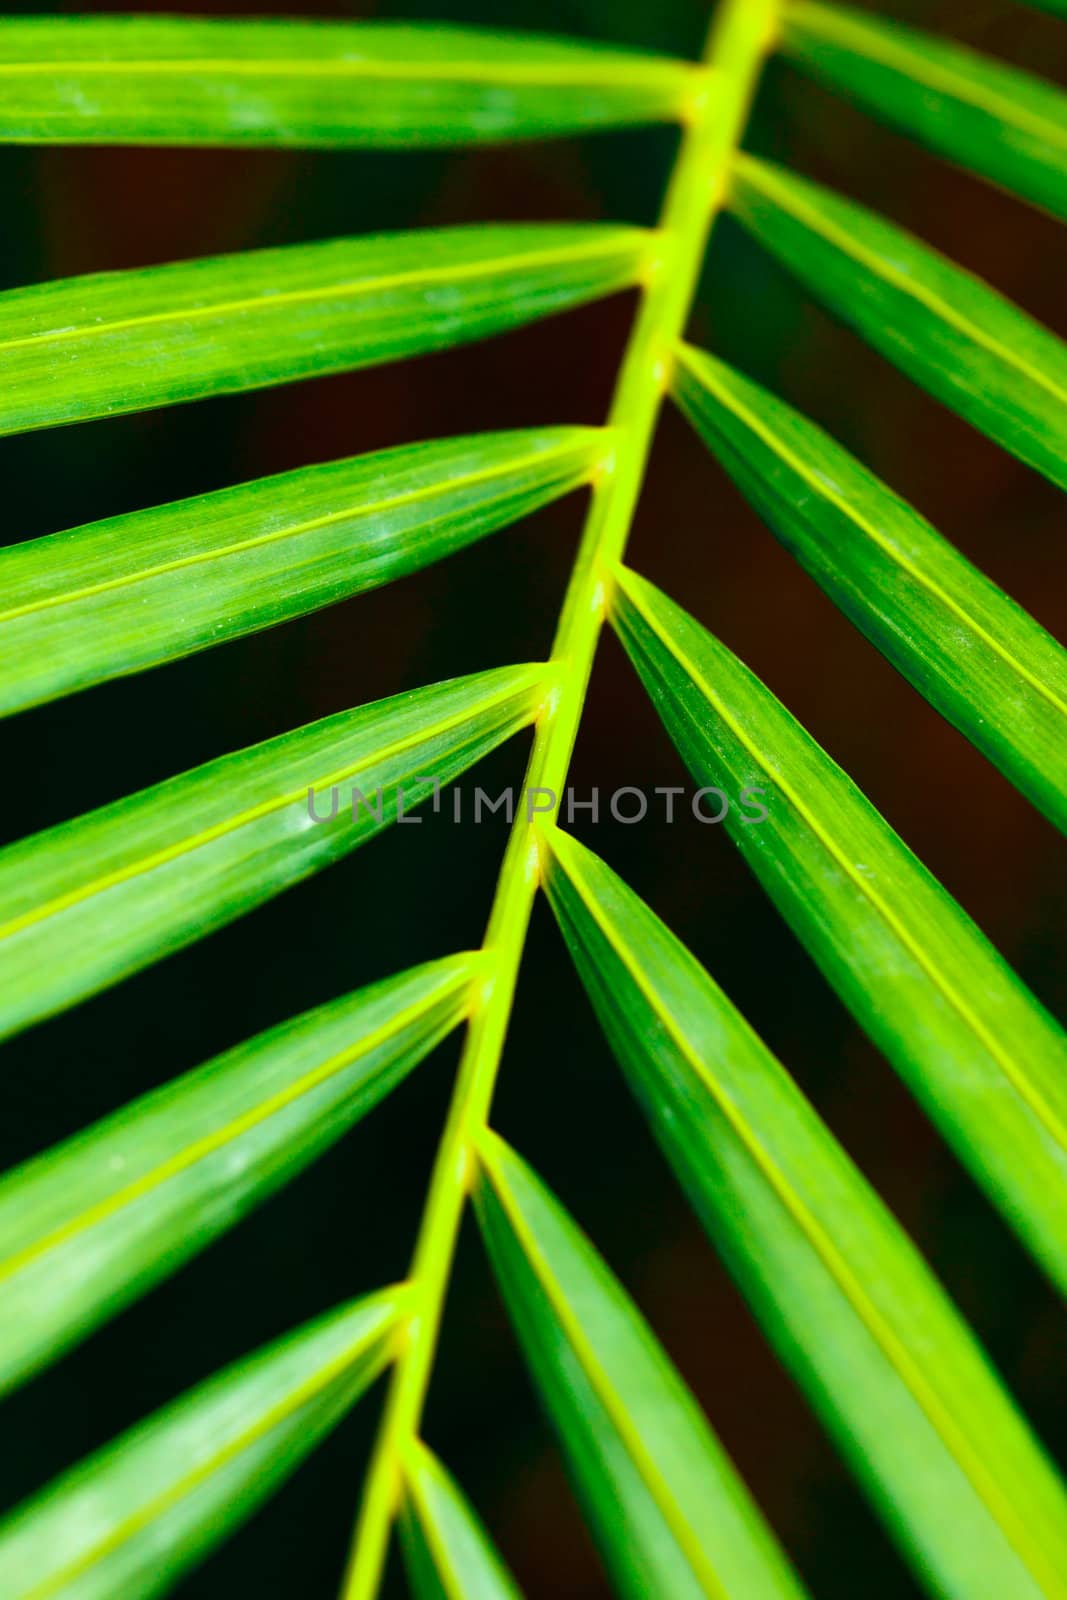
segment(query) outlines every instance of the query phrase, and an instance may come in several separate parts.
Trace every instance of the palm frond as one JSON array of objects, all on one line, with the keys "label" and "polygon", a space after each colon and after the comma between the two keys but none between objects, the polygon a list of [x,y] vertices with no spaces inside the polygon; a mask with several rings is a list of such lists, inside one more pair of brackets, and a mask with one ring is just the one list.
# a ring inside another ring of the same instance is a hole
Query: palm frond
[{"label": "palm frond", "polygon": [[0,607],[5,653],[0,659],[0,712],[11,712],[247,634],[419,570],[590,481],[611,446],[607,429],[551,428],[442,440],[310,467],[31,541],[0,551],[0,591],[12,598]]},{"label": "palm frond", "polygon": [[633,284],[644,270],[649,242],[641,230],[597,224],[558,226],[477,226],[336,240],[240,253],[137,270],[95,274],[0,294],[0,355],[6,371],[0,402],[0,435],[122,413],[389,362],[481,338],[596,299]]},{"label": "palm frond", "polygon": [[322,1318],[217,1375],[71,1470],[0,1526],[0,1589],[8,1600],[35,1600],[42,1595],[77,1595],[95,1600],[145,1600],[164,1591],[271,1493],[343,1416],[387,1364],[408,1299],[404,1289],[373,1294]]},{"label": "palm frond", "polygon": [[975,926],[852,782],[751,671],[677,605],[635,573],[620,571],[612,620],[693,777],[719,798],[726,782],[732,794],[758,793],[768,815],[760,824],[741,806],[731,806],[725,825],[763,886],[842,999],[912,1088],[941,1130],[1062,1288],[1067,1281],[1067,1037]]},{"label": "palm frond", "polygon": [[20,143],[413,148],[552,136],[587,129],[674,120],[702,88],[700,71],[684,63],[567,40],[437,25],[300,22],[294,19],[235,21],[193,17],[100,15],[5,19],[0,78],[0,140]]},{"label": "palm frond", "polygon": [[784,53],[829,86],[944,155],[1063,217],[1067,217],[1067,95],[1040,79],[935,36],[855,12],[849,8],[800,0],[786,8],[783,33]]},{"label": "palm frond", "polygon": [[774,396],[705,353],[683,346],[678,354],[673,394],[711,449],[783,542],[833,599],[913,684],[1065,832],[1067,828],[1067,654],[1051,636],[969,563],[912,508],[825,433]]},{"label": "palm frond", "polygon": [[288,1020],[133,1103],[74,1138],[7,1174],[0,1184],[0,1391],[8,1389],[211,1243],[356,1124],[464,1019],[485,963],[474,953],[425,965]]},{"label": "palm frond", "polygon": [[[80,422],[396,361],[505,332],[631,287],[640,299],[604,428],[553,426],[430,441],[290,472],[40,538],[0,555],[0,712],[12,712],[245,635],[415,572],[579,487],[590,501],[548,660],[434,684],[294,729],[0,851],[0,1036],[51,1016],[210,932],[343,857],[531,724],[527,790],[562,796],[604,620],[610,618],[696,780],[725,801],[728,831],[805,948],[1059,1287],[1067,1287],[1067,1038],[971,921],[834,761],[723,643],[623,562],[663,400],[672,394],[781,540],[877,647],[1052,819],[1067,821],[1064,653],[1044,631],[843,447],[767,391],[683,341],[710,234],[724,206],[825,305],[948,407],[1058,485],[1067,488],[1067,346],[968,272],[864,206],[740,150],[765,61],[774,51],[937,152],[1050,211],[1067,214],[1063,91],[930,35],[810,0],[723,0],[699,64],[567,40],[458,27],[108,16],[7,19],[0,34],[0,142],[398,148],[474,145],[668,121],[681,131],[659,225],[495,223],[319,241],[42,284],[0,293],[0,434]],[[374,1600],[397,1521],[415,1593],[450,1600],[514,1600],[518,1590],[465,1494],[423,1442],[423,1419],[460,1229],[471,1194],[498,1284],[614,1585],[635,1600],[762,1600],[805,1592],[694,1399],[628,1295],[561,1204],[489,1124],[533,904],[545,888],[612,1045],[666,1155],[767,1331],[928,1587],[949,1600],[1067,1598],[1067,1497],[971,1332],[896,1221],[741,1015],[654,913],[600,859],[521,807],[504,854],[482,949],[417,967],[277,1025],[16,1169],[0,1183],[0,1384],[13,1387],[218,1237],[346,1132],[462,1022],[464,1047],[405,1284],[351,1303],[215,1377],[49,1486],[0,1527],[0,1591],[7,1600],[128,1600],[162,1593],[273,1490],[387,1365],[393,1367],[343,1586],[344,1600]]]},{"label": "palm frond", "polygon": [[556,828],[546,834],[548,893],[600,1021],[665,1153],[787,1365],[791,1366],[914,1560],[937,1575],[946,1592],[978,1592],[980,1584],[1005,1597],[1045,1591],[1067,1567],[1067,1495],[968,1330],[902,1231],[785,1072],[706,972],[640,899],[596,856]]},{"label": "palm frond", "polygon": [[730,204],[741,222],[831,310],[934,396],[1061,487],[1067,488],[1067,345],[988,286],[873,212],[787,171],[745,156],[735,167]]},{"label": "palm frond", "polygon": [[544,665],[499,669],[401,695],[326,719],[213,762],[0,851],[0,1034],[11,1033],[111,984],[233,919],[372,838],[534,719],[551,678]]},{"label": "palm frond", "polygon": [[481,1175],[475,1193],[476,1209],[494,1269],[531,1371],[553,1417],[603,1555],[620,1594],[643,1600],[652,1593],[688,1598],[725,1593],[798,1598],[804,1593],[691,1397],[637,1311],[578,1228],[523,1160],[493,1133],[484,1134],[479,1145]]}]

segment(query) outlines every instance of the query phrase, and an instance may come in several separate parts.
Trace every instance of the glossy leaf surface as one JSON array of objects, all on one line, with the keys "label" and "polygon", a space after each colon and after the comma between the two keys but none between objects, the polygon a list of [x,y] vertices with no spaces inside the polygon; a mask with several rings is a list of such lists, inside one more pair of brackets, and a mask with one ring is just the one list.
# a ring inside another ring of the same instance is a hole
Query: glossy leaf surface
[{"label": "glossy leaf surface", "polygon": [[1062,217],[1067,217],[1067,94],[1032,75],[947,40],[902,25],[894,19],[867,16],[848,8],[800,1],[785,8],[782,47],[791,58],[833,89],[940,153]]},{"label": "glossy leaf surface", "polygon": [[455,1481],[426,1447],[417,1442],[411,1449],[405,1472],[405,1490],[400,1519],[406,1566],[416,1600],[520,1600],[520,1593],[478,1518]]},{"label": "glossy leaf surface", "polygon": [[789,1077],[703,968],[643,902],[594,853],[554,828],[544,833],[548,894],[596,1012],[650,1124],[702,1220],[778,1347],[923,1573],[933,1571],[944,1594],[1031,1599],[1055,1591],[1067,1564],[1067,1496],[966,1326],[907,1238]]},{"label": "glossy leaf surface", "polygon": [[988,286],[912,236],[872,212],[821,187],[746,156],[736,166],[730,203],[745,226],[804,283],[811,293],[932,394],[1007,449],[1063,487],[1067,487],[1067,345]]},{"label": "glossy leaf surface", "polygon": [[926,697],[1058,825],[1067,832],[1067,654],[1049,634],[953,548],[917,512],[818,427],[765,390],[706,354],[686,347],[680,351],[674,382],[674,396],[713,452],[781,540],[841,608]]},{"label": "glossy leaf surface", "polygon": [[407,1298],[402,1290],[387,1290],[344,1307],[223,1371],[74,1468],[0,1526],[0,1590],[7,1600],[146,1600],[171,1588],[184,1571],[237,1526],[268,1496],[343,1416],[385,1366]]},{"label": "glossy leaf surface", "polygon": [[483,435],[409,446],[302,469],[17,545],[0,553],[0,712],[15,710],[263,628],[418,570],[534,510],[590,478],[610,436],[596,429],[560,428]]},{"label": "glossy leaf surface", "polygon": [[531,666],[500,669],[396,696],[319,722],[228,756],[0,851],[0,1033],[9,1033],[82,998],[205,934],[348,853],[530,722],[545,694],[545,667]]},{"label": "glossy leaf surface", "polygon": [[741,1600],[800,1596],[803,1592],[691,1396],[634,1305],[580,1230],[523,1160],[491,1133],[482,1145],[483,1170],[474,1195],[480,1224],[512,1321],[536,1384],[560,1434],[572,1473],[617,1592],[641,1600],[656,1594],[680,1600],[727,1596]]},{"label": "glossy leaf surface", "polygon": [[431,24],[407,26],[272,20],[216,20],[198,17],[100,15],[5,19],[0,58],[0,142],[175,145],[420,147],[492,142],[671,119],[680,115],[695,88],[696,70],[687,64],[568,40]]},{"label": "glossy leaf surface", "polygon": [[485,337],[612,293],[633,283],[642,269],[648,237],[639,230],[602,225],[521,225],[475,226],[368,236],[238,253],[137,270],[88,275],[0,293],[0,359],[6,376],[0,395],[0,434],[128,412],[387,362]]},{"label": "glossy leaf surface", "polygon": [[284,1022],[131,1104],[65,1143],[12,1171],[0,1183],[0,1390],[10,1387],[203,1248],[327,1149],[406,1076],[465,1015],[471,982],[481,970],[478,956],[460,955],[411,970]]},{"label": "glossy leaf surface", "polygon": [[[676,604],[636,574],[623,571],[613,605],[616,627],[690,772],[716,794],[715,809],[730,801],[724,823],[755,873],[807,950],[870,1036],[896,1067],[959,1154],[1061,1286],[1067,1287],[1067,1038],[970,920],[850,780],[753,673]],[[745,789],[760,789],[764,820],[737,802]]]}]

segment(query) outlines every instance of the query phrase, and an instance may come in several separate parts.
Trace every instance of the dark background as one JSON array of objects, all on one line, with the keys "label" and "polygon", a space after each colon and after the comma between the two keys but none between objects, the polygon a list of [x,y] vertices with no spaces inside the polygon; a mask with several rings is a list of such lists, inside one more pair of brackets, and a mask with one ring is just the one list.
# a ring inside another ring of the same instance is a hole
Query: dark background
[{"label": "dark background", "polygon": [[[641,1123],[601,1040],[544,904],[537,906],[494,1118],[572,1207],[651,1319],[813,1590],[828,1600],[902,1600],[918,1591],[721,1269]],[[740,652],[853,776],[1048,1005],[1063,1004],[1052,944],[1063,911],[1064,857],[1051,827],[888,666],[782,552],[681,420],[663,416],[630,558]],[[578,495],[425,574],[280,628],[16,718],[3,726],[2,838],[15,838],[243,745],[403,688],[547,652],[583,513]],[[339,234],[490,219],[654,219],[675,136],[656,130],[494,150],[407,155],[95,150],[0,151],[2,285]],[[502,824],[453,828],[443,818],[383,839],[224,931],[5,1046],[3,1155],[16,1162],[261,1028],[367,981],[480,940],[505,836]],[[1048,1288],[764,899],[721,830],[650,821],[580,830],[693,948],[782,1058],[940,1273],[1054,1454],[1067,1459],[1065,1317]],[[219,1366],[336,1302],[404,1275],[458,1049],[453,1040],[344,1142],[241,1226],[6,1403],[0,1490],[5,1505]],[[454,432],[603,418],[634,303],[621,297],[501,339],[405,365],[0,441],[4,538],[12,541],[319,460]],[[822,312],[726,218],[718,224],[690,333],[818,419],[1054,632],[1065,630],[1062,504],[1052,487],[933,402]],[[607,1588],[470,1229],[465,1228],[427,1420],[427,1436],[466,1487],[530,1595],[596,1600]],[[901,221],[1066,334],[1064,234],[1048,218],[930,157],[777,63],[770,66],[747,142]],[[332,1595],[382,1394],[379,1388],[259,1515],[181,1587],[191,1597]],[[685,774],[613,640],[603,639],[572,777],[580,787],[685,783]],[[703,0],[426,0],[422,16],[583,34],[696,55],[707,18]],[[1017,5],[895,1],[893,12],[1064,82],[1067,27]],[[520,782],[527,739],[495,756],[486,779]],[[322,5],[323,15],[406,15],[414,5]]]}]

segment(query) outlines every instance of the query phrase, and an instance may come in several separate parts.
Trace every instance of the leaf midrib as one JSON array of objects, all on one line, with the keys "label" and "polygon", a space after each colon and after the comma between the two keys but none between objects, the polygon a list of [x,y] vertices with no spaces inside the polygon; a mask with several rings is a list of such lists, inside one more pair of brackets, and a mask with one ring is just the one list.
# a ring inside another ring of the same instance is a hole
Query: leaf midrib
[{"label": "leaf midrib", "polygon": [[[621,226],[607,231],[607,236],[578,244],[542,249],[396,273],[352,279],[309,289],[269,292],[233,300],[225,300],[60,329],[45,329],[37,333],[0,341],[0,353],[45,343],[61,343],[173,323],[185,327],[192,321],[238,315],[248,311],[273,312],[280,308],[307,303],[323,303],[348,296],[376,294],[441,282],[449,283],[505,275],[511,268],[517,271],[602,257],[622,259],[632,253],[637,263],[636,241],[645,230]],[[144,269],[129,276],[143,282],[145,276],[179,270],[171,266]],[[316,247],[289,246],[297,256]],[[419,238],[418,232],[403,236],[414,244]],[[118,280],[127,275],[120,272],[106,275]],[[237,254],[231,260],[247,261],[248,257]],[[3,300],[0,296],[0,317],[3,311]]]},{"label": "leaf midrib", "polygon": [[44,77],[72,74],[179,76],[187,74],[327,78],[471,83],[475,87],[515,86],[550,87],[586,86],[631,89],[677,87],[679,105],[684,100],[683,90],[709,76],[706,68],[683,61],[655,61],[638,57],[632,67],[599,62],[587,66],[571,61],[559,64],[525,63],[516,59],[495,64],[477,61],[417,58],[374,61],[372,57],[307,60],[293,57],[224,58],[177,57],[111,60],[97,58],[0,63],[0,77]]},{"label": "leaf midrib", "polygon": [[[1031,1574],[1044,1569],[1042,1546],[1036,1545],[1037,1566],[1027,1553],[1028,1523],[1015,1515],[1012,1498],[1000,1495],[997,1475],[986,1471],[981,1457],[970,1449],[967,1430],[941,1402],[937,1390],[926,1382],[922,1367],[912,1360],[907,1347],[865,1292],[846,1261],[742,1111],[709,1072],[666,1006],[658,1004],[641,968],[630,958],[627,946],[616,937],[611,924],[601,914],[580,867],[570,858],[563,870],[575,884],[591,916],[633,982],[726,1119],[744,1149],[808,1241],[890,1366],[895,1367],[964,1476],[971,1482],[997,1527],[1004,1533]],[[1047,1571],[1056,1586],[1061,1582],[1051,1566]],[[1050,1592],[1067,1593],[1067,1588],[1059,1587]],[[1008,1535],[1005,1523],[1016,1531]]]},{"label": "leaf midrib", "polygon": [[[928,574],[902,551],[847,498],[816,475],[782,438],[726,386],[722,385],[683,348],[679,353],[682,362],[703,386],[736,415],[821,498],[828,500],[932,596],[963,621],[971,631],[1017,675],[1028,683],[1060,713],[1067,716],[1067,706],[1054,691],[1013,655],[1011,651],[978,621]],[[933,537],[942,541],[942,536],[914,510],[901,501],[884,485],[879,485],[886,494]]]}]

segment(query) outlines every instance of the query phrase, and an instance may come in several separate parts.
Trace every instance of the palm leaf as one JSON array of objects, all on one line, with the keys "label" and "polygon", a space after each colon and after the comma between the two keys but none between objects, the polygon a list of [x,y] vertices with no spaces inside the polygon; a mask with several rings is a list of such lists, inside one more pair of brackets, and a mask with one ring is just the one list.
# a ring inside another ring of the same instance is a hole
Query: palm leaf
[{"label": "palm leaf", "polygon": [[963,912],[835,763],[747,668],[678,606],[636,574],[621,571],[614,607],[615,625],[687,766],[701,784],[760,790],[768,816],[761,823],[732,805],[725,824],[755,873],[822,971],[1056,1281],[1067,1288],[1067,1038]]},{"label": "palm leaf", "polygon": [[343,1135],[384,1097],[463,1019],[481,960],[463,954],[422,966],[291,1019],[136,1101],[46,1154],[10,1172],[0,1184],[0,1391],[9,1388],[205,1247]]},{"label": "palm leaf", "polygon": [[405,694],[331,717],[216,761],[0,851],[0,1033],[10,1033],[83,998],[230,920],[352,850],[530,722],[546,692],[544,666],[500,669]]},{"label": "palm leaf", "polygon": [[400,1521],[406,1563],[416,1600],[520,1600],[520,1594],[475,1513],[450,1475],[423,1444],[416,1440],[411,1449],[405,1475],[405,1494]]},{"label": "palm leaf", "polygon": [[783,48],[790,58],[835,90],[941,154],[1063,217],[1067,216],[1067,95],[1037,78],[960,46],[887,20],[865,16],[850,9],[799,0],[784,11]]},{"label": "palm leaf", "polygon": [[409,1299],[395,1288],[364,1298],[325,1317],[227,1369],[121,1437],[56,1482],[0,1526],[0,1590],[7,1600],[36,1600],[62,1595],[65,1600],[146,1600],[169,1589],[185,1570],[249,1515],[339,1421],[385,1366]]},{"label": "palm leaf", "polygon": [[685,63],[565,40],[436,25],[402,26],[268,20],[236,21],[189,17],[103,16],[5,19],[0,77],[0,142],[280,146],[364,146],[404,148],[490,142],[677,118],[699,85],[698,73]]},{"label": "palm leaf", "polygon": [[607,866],[575,840],[553,828],[545,834],[548,894],[600,1021],[665,1153],[774,1341],[878,1500],[921,1572],[933,1572],[945,1593],[1028,1597],[1055,1592],[1067,1567],[1067,1497],[967,1329],[911,1244],[774,1057],[688,951]]},{"label": "palm leaf", "polygon": [[642,269],[648,239],[640,230],[595,224],[564,226],[521,225],[465,227],[344,239],[227,255],[132,271],[99,273],[0,294],[0,353],[6,376],[0,399],[0,434],[114,414],[378,364],[487,336],[612,293],[633,283]]},{"label": "palm leaf", "polygon": [[0,628],[0,712],[9,712],[251,632],[411,573],[510,523],[590,479],[611,438],[602,429],[558,428],[483,435],[405,447],[302,469],[18,545],[0,552]]},{"label": "palm leaf", "polygon": [[916,687],[1060,827],[1067,831],[1067,654],[1037,623],[954,550],[922,517],[819,428],[757,385],[704,353],[682,346],[675,374],[674,395],[702,437],[779,537],[834,600]]},{"label": "palm leaf", "polygon": [[480,1147],[482,1169],[474,1200],[492,1263],[537,1386],[557,1426],[576,1483],[617,1591],[638,1600],[659,1594],[676,1600],[712,1596],[800,1596],[802,1591],[693,1400],[638,1312],[569,1216],[530,1169],[499,1137],[486,1133]]},{"label": "palm leaf", "polygon": [[[447,27],[101,16],[10,19],[0,31],[0,141],[390,147],[466,145],[668,120],[681,126],[659,225],[494,224],[328,241],[86,277],[0,294],[0,433],[75,422],[397,360],[492,335],[632,286],[640,297],[604,431],[556,427],[425,445],[317,467],[52,536],[1,558],[0,709],[24,706],[269,625],[420,567],[585,481],[593,490],[548,664],[482,673],[341,714],[184,775],[0,852],[0,1033],[27,1026],[197,938],[338,858],[531,722],[530,793],[563,792],[605,614],[610,612],[692,770],[708,785],[730,784],[728,828],[817,962],[1059,1284],[1067,1286],[1067,1051],[1063,1034],[857,789],[732,654],[621,563],[710,231],[723,203],[827,305],[944,402],[1058,484],[1067,485],[1067,355],[1060,341],[958,267],[864,208],[739,153],[764,60],[775,49],[937,150],[1051,209],[1064,204],[1061,92],[910,30],[798,0],[722,0],[701,65],[570,41]],[[1063,1493],[981,1353],[910,1245],[776,1063],[682,947],[606,868],[519,806],[480,952],[412,971],[271,1030],[18,1170],[0,1189],[0,1264],[13,1288],[0,1319],[0,1371],[13,1383],[204,1245],[347,1129],[464,1015],[470,1022],[405,1287],[353,1304],[214,1381],[67,1476],[0,1529],[0,1593],[16,1600],[125,1600],[159,1592],[261,1500],[394,1356],[344,1600],[374,1600],[397,1516],[418,1594],[514,1600],[515,1588],[473,1510],[419,1438],[458,1240],[472,1191],[498,1279],[616,1587],[631,1596],[765,1600],[802,1591],[676,1371],[592,1245],[488,1122],[534,902],[547,885],[604,1020],[659,1137],[753,1303],[927,1582],[954,1600],[1067,1595]],[[1064,763],[1051,704],[1062,695],[1062,659],[1051,642],[899,500],[802,418],[716,363],[686,351],[676,388],[712,445],[818,579],[914,681],[1051,814],[1061,815]]]},{"label": "palm leaf", "polygon": [[862,207],[783,170],[745,156],[736,165],[730,203],[743,224],[832,311],[936,397],[990,437],[1062,487],[1067,487],[1067,346],[999,294],[910,235]]}]

